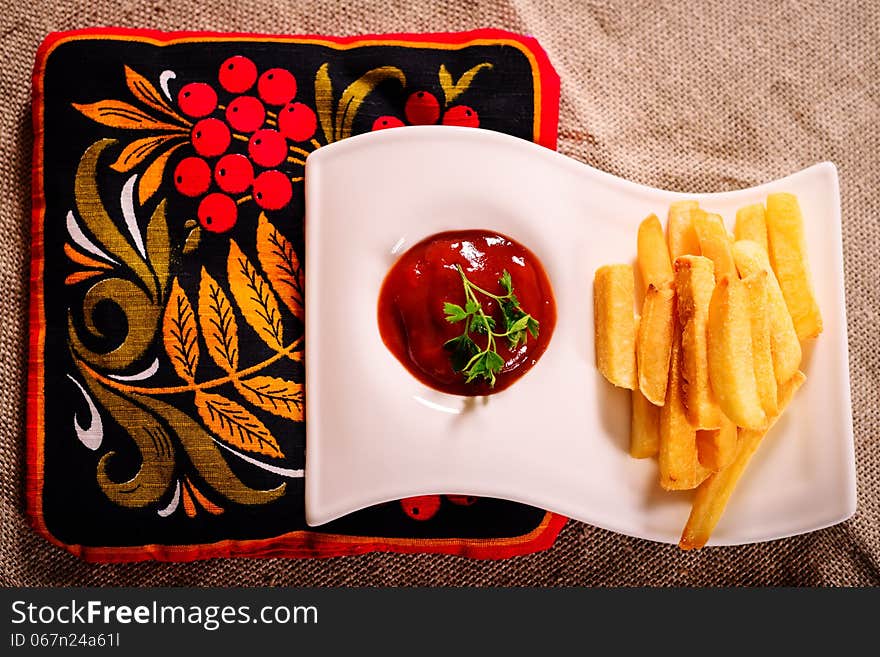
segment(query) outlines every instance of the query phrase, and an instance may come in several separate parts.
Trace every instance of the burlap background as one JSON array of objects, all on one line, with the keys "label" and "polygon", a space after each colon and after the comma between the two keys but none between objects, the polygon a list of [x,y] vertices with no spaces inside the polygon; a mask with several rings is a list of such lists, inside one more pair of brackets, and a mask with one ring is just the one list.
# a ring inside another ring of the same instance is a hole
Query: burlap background
[{"label": "burlap background", "polygon": [[[710,585],[880,585],[880,343],[880,280],[877,265],[880,250],[880,3],[778,2],[764,0],[714,3],[603,2],[512,0],[414,3],[392,0],[373,3],[234,0],[215,2],[156,0],[75,0],[68,2],[3,0],[0,23],[3,64],[0,68],[0,319],[0,384],[4,398],[0,407],[0,585]],[[693,554],[569,522],[554,548],[541,554],[497,562],[477,562],[449,556],[376,554],[326,560],[217,560],[192,564],[87,565],[32,534],[22,512],[23,434],[31,144],[29,79],[34,51],[49,31],[104,25],[181,29],[348,35],[384,31],[434,31],[497,27],[537,36],[562,77],[560,150],[591,165],[648,185],[699,192],[751,186],[827,159],[836,162],[841,174],[851,370],[860,509],[853,520],[837,527],[788,540],[740,548],[709,549]]]}]

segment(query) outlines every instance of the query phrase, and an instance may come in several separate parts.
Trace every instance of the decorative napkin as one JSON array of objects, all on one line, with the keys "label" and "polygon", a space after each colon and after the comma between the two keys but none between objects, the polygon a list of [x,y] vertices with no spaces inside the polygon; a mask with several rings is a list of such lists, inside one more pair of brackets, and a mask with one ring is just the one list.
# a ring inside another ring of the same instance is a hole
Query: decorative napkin
[{"label": "decorative napkin", "polygon": [[305,159],[316,147],[366,131],[435,122],[503,131],[555,149],[559,80],[536,41],[493,29],[467,33],[334,38],[130,31],[113,29],[53,34],[40,47],[34,73],[34,154],[27,502],[34,527],[47,539],[90,561],[187,560],[220,556],[333,556],[376,550],[441,552],[496,559],[550,547],[566,519],[531,507],[493,499],[433,495],[378,505],[316,529],[305,525],[303,507],[305,412],[303,320],[304,316],[303,183]]}]

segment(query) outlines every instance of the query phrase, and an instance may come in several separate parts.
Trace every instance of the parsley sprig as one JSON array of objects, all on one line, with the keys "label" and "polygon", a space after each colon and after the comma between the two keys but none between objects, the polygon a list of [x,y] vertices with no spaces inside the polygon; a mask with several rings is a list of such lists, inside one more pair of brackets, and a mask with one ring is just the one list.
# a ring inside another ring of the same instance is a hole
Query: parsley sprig
[{"label": "parsley sprig", "polygon": [[[450,352],[450,358],[453,369],[466,377],[466,383],[470,383],[482,377],[493,387],[505,363],[496,350],[496,339],[507,339],[510,350],[527,342],[528,334],[537,339],[539,331],[539,322],[523,310],[513,290],[513,284],[509,272],[505,269],[498,282],[506,294],[497,295],[480,288],[470,281],[461,266],[456,266],[462,281],[465,298],[464,306],[445,301],[443,307],[446,320],[451,323],[464,322],[464,330],[461,335],[444,343],[444,349]],[[493,317],[486,314],[479,299],[478,294],[497,302],[503,319],[504,332],[495,332],[496,323]],[[487,337],[485,347],[480,349],[471,334]]]}]

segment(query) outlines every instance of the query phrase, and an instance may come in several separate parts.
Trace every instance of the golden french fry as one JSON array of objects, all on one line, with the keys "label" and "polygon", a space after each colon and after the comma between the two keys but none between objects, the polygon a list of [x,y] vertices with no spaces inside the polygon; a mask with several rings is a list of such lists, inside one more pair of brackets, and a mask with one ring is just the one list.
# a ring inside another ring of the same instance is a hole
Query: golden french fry
[{"label": "golden french fry", "polygon": [[812,289],[801,211],[796,197],[792,194],[778,193],[767,196],[767,224],[770,261],[792,318],[799,339],[803,340],[818,336],[823,327],[822,317]]},{"label": "golden french fry", "polygon": [[711,471],[716,472],[727,466],[735,456],[737,444],[737,426],[721,413],[721,427],[714,430],[698,430],[696,436],[698,456],[700,463]]},{"label": "golden french fry", "polygon": [[680,333],[676,324],[674,328],[672,351],[669,370],[669,379],[666,403],[660,410],[660,443],[658,458],[661,487],[667,490],[684,490],[696,488],[711,472],[699,463],[696,441],[696,431],[687,419],[680,392],[680,378],[681,356]]},{"label": "golden french fry", "polygon": [[736,269],[731,248],[731,241],[720,215],[707,213],[699,209],[692,212],[694,229],[699,240],[702,255],[713,261],[716,280],[720,280],[723,275],[736,276]]},{"label": "golden french fry", "polygon": [[700,485],[695,494],[690,515],[678,545],[685,550],[701,548],[706,544],[720,519],[739,480],[764,436],[781,414],[805,379],[803,373],[797,371],[794,376],[779,388],[779,400],[778,413],[772,417],[766,427],[758,430],[738,429],[738,443],[734,459],[729,466],[712,475]]},{"label": "golden french fry", "polygon": [[765,271],[757,271],[743,279],[748,294],[751,321],[752,349],[756,382],[761,405],[768,417],[775,415],[777,411],[777,382],[775,377],[770,336],[770,313],[768,307],[768,280],[769,274]]},{"label": "golden french fry", "polygon": [[767,227],[765,215],[765,210],[763,204],[758,203],[741,208],[737,211],[734,232],[735,241],[746,240],[753,241],[761,247],[768,254],[768,248]]},{"label": "golden french fry", "polygon": [[658,288],[672,281],[673,277],[672,267],[661,224],[656,216],[652,214],[641,222],[638,230],[637,243],[637,251],[638,263],[645,292],[651,284]]},{"label": "golden french fry", "polygon": [[733,247],[735,261],[740,274],[744,279],[761,271],[767,272],[767,309],[769,314],[771,351],[775,377],[779,386],[791,379],[797,371],[802,358],[802,349],[792,319],[780,288],[772,269],[767,255],[756,243],[749,241],[737,241]]},{"label": "golden french fry", "polygon": [[682,335],[682,396],[690,423],[698,429],[715,429],[721,426],[721,412],[711,388],[708,373],[707,326],[709,305],[715,285],[713,261],[698,255],[687,255],[676,258],[674,266],[678,319]]},{"label": "golden french fry", "polygon": [[655,456],[658,452],[660,439],[659,431],[660,413],[660,408],[649,402],[639,390],[632,390],[632,405],[630,453],[633,458],[647,458]]},{"label": "golden french fry", "polygon": [[739,278],[725,275],[718,280],[709,305],[707,346],[710,383],[722,412],[739,426],[753,429],[760,428],[766,419],[758,393],[753,361],[748,292]]},{"label": "golden french fry", "polygon": [[595,273],[594,284],[594,300],[595,346],[598,369],[607,380],[614,385],[630,389],[636,389],[636,380],[635,321],[633,309],[634,279],[633,268],[629,265],[608,265],[599,268]]},{"label": "golden french fry", "polygon": [[[632,401],[630,447],[630,455],[635,458],[648,458],[656,455],[659,448],[659,408],[649,402],[639,390],[635,389],[631,394]],[[640,323],[640,318],[636,317],[636,333],[638,334]]]},{"label": "golden french fry", "polygon": [[630,451],[631,456],[635,458],[646,458],[654,456],[658,453],[660,437],[659,432],[660,408],[649,402],[639,390],[632,390],[632,405]]},{"label": "golden french fry", "polygon": [[669,207],[667,223],[667,238],[670,257],[673,261],[683,255],[700,255],[701,251],[699,241],[693,226],[691,211],[698,208],[698,202],[693,200],[673,202]]},{"label": "golden french fry", "polygon": [[638,334],[637,349],[638,377],[638,386],[643,395],[654,405],[663,407],[667,394],[668,372],[673,334],[674,292],[672,285],[668,283],[659,288],[652,284],[648,287],[645,297]]}]

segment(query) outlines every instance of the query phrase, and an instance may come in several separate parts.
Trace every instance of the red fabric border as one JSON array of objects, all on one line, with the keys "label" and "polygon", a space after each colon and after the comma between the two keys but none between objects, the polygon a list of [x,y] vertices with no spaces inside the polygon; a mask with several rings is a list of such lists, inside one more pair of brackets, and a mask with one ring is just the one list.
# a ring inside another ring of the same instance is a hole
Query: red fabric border
[{"label": "red fabric border", "polygon": [[125,562],[151,560],[188,561],[217,557],[323,557],[355,555],[373,551],[442,553],[481,559],[500,559],[543,550],[551,547],[567,518],[548,512],[538,527],[524,536],[493,539],[408,539],[333,535],[300,530],[267,539],[251,540],[228,540],[207,544],[185,545],[149,545],[125,547],[96,547],[67,544],[52,535],[45,523],[42,505],[43,473],[43,347],[45,335],[42,286],[44,262],[43,222],[45,209],[43,171],[43,82],[47,60],[57,45],[70,40],[104,38],[165,43],[183,40],[276,40],[282,42],[323,43],[340,47],[352,47],[393,42],[425,47],[440,44],[459,46],[482,42],[503,42],[519,48],[532,62],[538,104],[534,137],[538,144],[556,150],[560,81],[545,52],[535,39],[496,29],[485,29],[457,33],[389,34],[343,37],[266,35],[238,33],[196,32],[173,32],[120,28],[96,28],[49,34],[37,50],[32,82],[34,142],[32,192],[32,244],[29,317],[30,325],[26,452],[27,466],[25,491],[27,514],[34,529],[50,542],[87,561],[100,562]]}]

